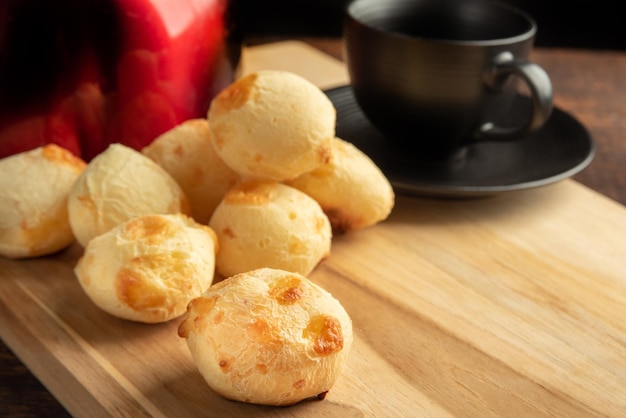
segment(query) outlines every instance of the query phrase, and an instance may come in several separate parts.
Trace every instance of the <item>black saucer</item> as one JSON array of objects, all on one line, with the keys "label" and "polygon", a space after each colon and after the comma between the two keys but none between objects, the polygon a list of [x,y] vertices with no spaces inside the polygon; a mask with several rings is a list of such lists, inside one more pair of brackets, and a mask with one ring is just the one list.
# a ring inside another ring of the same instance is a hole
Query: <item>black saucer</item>
[{"label": "black saucer", "polygon": [[325,91],[337,110],[336,136],[352,143],[372,158],[390,180],[396,192],[420,196],[429,195],[449,197],[477,197],[543,186],[565,179],[581,171],[590,164],[594,155],[594,144],[587,130],[572,116],[559,109],[555,108],[548,122],[540,131],[516,141],[508,142],[483,142],[467,146],[463,157],[450,162],[420,162],[415,158],[392,149],[381,132],[372,126],[359,107],[349,86],[343,86]]}]

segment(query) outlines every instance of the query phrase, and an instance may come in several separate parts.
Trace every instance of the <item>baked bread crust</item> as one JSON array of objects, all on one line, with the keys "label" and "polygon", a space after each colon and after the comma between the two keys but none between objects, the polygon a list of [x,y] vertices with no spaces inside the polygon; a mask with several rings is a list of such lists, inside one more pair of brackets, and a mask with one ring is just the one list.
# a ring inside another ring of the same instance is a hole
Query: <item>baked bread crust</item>
[{"label": "baked bread crust", "polygon": [[325,290],[299,274],[275,269],[263,268],[234,276],[214,285],[204,294],[190,303],[186,314],[178,329],[179,335],[186,340],[194,361],[203,377],[214,391],[231,400],[268,405],[288,405],[316,396],[323,398],[335,383],[347,360],[353,339],[351,319],[339,301]]},{"label": "baked bread crust", "polygon": [[214,146],[223,161],[246,180],[264,180],[281,181],[294,178],[326,162],[330,156],[332,139],[335,135],[336,111],[332,103],[322,90],[304,78],[289,72],[268,70],[250,74],[234,82],[220,93],[211,103],[208,116]]},{"label": "baked bread crust", "polygon": [[226,277],[263,267],[271,267],[296,272],[306,276],[316,267],[318,263],[330,254],[332,235],[332,230],[328,219],[317,202],[303,192],[284,184],[273,182],[242,182],[231,189],[225,196],[214,212],[209,224],[216,233],[220,243],[220,250],[217,255],[216,266],[218,273]]},{"label": "baked bread crust", "polygon": [[149,145],[143,148],[141,152],[153,160],[168,172],[177,182],[188,197],[191,208],[191,214],[196,221],[207,224],[213,212],[227,191],[238,182],[239,176],[225,164],[217,154],[212,145],[208,121],[204,119],[193,119],[184,122],[159,136]]},{"label": "baked bread crust", "polygon": [[190,209],[188,199],[182,189],[166,171],[148,157],[129,147],[119,144],[111,144],[106,150],[94,158],[74,184],[69,195],[68,205],[70,225],[77,240],[83,247],[93,238],[134,217],[147,214],[190,213]]},{"label": "baked bread crust", "polygon": [[49,144],[32,150],[10,156],[0,160],[0,255],[10,258],[21,258],[34,257],[49,254],[67,247],[75,240],[69,222],[67,205],[69,192],[76,180],[85,168],[86,163],[67,150],[53,144]]},{"label": "baked bread crust", "polygon": [[350,143],[339,138],[335,138],[333,142],[333,153],[328,163],[291,181],[285,183],[308,194],[318,202],[330,220],[334,231],[339,233],[371,226],[386,219],[392,211],[395,201],[395,195],[391,184],[379,168],[367,155]]},{"label": "baked bread crust", "polygon": [[213,282],[215,267],[215,253],[217,249],[217,238],[211,229],[182,214],[154,214],[136,217],[100,235],[89,242],[75,269],[75,273],[85,293],[100,308],[115,317],[145,323],[156,323],[168,321],[183,314],[189,301],[205,292]]}]

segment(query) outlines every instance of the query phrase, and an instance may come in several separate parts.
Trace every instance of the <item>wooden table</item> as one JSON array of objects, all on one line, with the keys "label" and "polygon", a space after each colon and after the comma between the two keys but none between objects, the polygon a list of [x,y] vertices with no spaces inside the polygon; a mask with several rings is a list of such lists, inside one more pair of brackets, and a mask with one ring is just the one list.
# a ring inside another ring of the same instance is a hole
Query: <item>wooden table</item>
[{"label": "wooden table", "polygon": [[[626,141],[624,137],[626,130],[626,102],[623,97],[626,90],[626,52],[553,49],[537,49],[532,57],[547,70],[553,80],[556,105],[574,115],[588,128],[594,139],[597,147],[595,159],[587,169],[575,176],[574,180],[622,204],[626,204]],[[0,341],[0,416],[22,417],[69,416],[67,412],[11,351]],[[341,42],[335,39],[318,39],[304,39],[317,48],[337,58],[342,59]],[[449,335],[441,334],[442,340],[435,344],[445,351],[447,340],[451,345],[451,349],[459,349]],[[520,397],[524,397],[523,382],[520,382]],[[563,412],[557,409],[551,412],[558,416]],[[459,373],[471,373],[471,370],[459,370]],[[478,352],[476,361],[482,361]],[[562,399],[563,403],[569,405],[567,399]],[[625,295],[620,295],[623,304]],[[619,361],[624,361],[624,354]]]}]

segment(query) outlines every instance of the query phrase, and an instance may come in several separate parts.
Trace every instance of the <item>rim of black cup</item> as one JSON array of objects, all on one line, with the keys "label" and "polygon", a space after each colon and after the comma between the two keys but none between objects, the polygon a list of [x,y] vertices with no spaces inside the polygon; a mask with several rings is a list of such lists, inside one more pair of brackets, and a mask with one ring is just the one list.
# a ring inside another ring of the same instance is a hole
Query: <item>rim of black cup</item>
[{"label": "rim of black cup", "polygon": [[511,44],[524,41],[535,36],[537,29],[537,23],[530,15],[521,9],[514,6],[495,1],[487,0],[479,2],[486,6],[503,10],[523,20],[526,24],[527,29],[516,35],[492,39],[463,40],[432,37],[418,37],[387,30],[377,27],[373,20],[382,16],[378,13],[375,18],[367,15],[366,11],[372,11],[374,6],[377,12],[385,11],[387,13],[395,7],[405,5],[409,3],[427,2],[429,1],[441,4],[448,3],[456,3],[460,4],[467,3],[461,0],[353,0],[346,6],[345,13],[346,18],[374,32],[377,32],[389,37],[414,41],[420,41],[434,43],[454,44],[472,46],[493,46]]}]

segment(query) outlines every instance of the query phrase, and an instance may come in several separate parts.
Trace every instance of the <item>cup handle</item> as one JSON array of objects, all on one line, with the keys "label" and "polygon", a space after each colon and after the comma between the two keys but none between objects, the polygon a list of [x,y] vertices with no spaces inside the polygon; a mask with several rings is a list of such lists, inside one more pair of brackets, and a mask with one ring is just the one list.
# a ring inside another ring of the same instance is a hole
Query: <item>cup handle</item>
[{"label": "cup handle", "polygon": [[532,113],[527,123],[516,127],[502,127],[490,122],[482,124],[477,134],[477,140],[501,140],[514,139],[532,132],[542,127],[550,116],[553,108],[553,93],[551,81],[543,68],[536,64],[522,59],[516,59],[510,52],[506,51],[496,55],[492,68],[485,75],[484,80],[489,88],[499,89],[510,76],[516,76],[523,80],[530,90],[532,102]]}]

